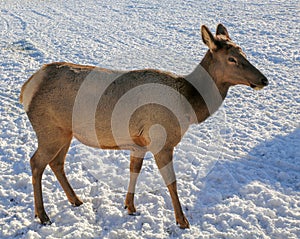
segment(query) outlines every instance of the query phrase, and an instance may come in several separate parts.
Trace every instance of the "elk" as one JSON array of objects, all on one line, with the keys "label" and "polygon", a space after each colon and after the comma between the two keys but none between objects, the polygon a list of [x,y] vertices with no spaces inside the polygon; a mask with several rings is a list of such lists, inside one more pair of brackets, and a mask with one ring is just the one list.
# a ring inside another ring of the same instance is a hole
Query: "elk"
[{"label": "elk", "polygon": [[174,209],[176,222],[180,228],[189,228],[189,223],[182,210],[177,191],[176,179],[172,162],[174,147],[178,144],[190,125],[202,122],[217,110],[226,96],[229,88],[234,85],[241,84],[249,86],[255,89],[261,89],[269,84],[267,78],[247,60],[241,48],[232,41],[224,25],[218,24],[215,37],[205,25],[201,27],[202,39],[209,49],[203,59],[191,74],[183,76],[176,75],[166,72],[151,69],[135,70],[125,72],[83,65],[61,62],[47,64],[31,76],[21,88],[20,101],[23,105],[34,130],[38,141],[38,147],[30,160],[34,196],[35,216],[39,218],[42,224],[50,224],[51,222],[44,209],[42,194],[42,175],[47,165],[52,169],[63,189],[70,203],[76,207],[83,203],[73,190],[66,177],[64,170],[64,163],[73,136],[85,145],[104,149],[119,150],[130,150],[130,177],[128,191],[125,200],[125,206],[129,214],[135,214],[134,193],[137,177],[141,169],[145,153],[149,151],[154,155],[155,161],[169,191]]}]

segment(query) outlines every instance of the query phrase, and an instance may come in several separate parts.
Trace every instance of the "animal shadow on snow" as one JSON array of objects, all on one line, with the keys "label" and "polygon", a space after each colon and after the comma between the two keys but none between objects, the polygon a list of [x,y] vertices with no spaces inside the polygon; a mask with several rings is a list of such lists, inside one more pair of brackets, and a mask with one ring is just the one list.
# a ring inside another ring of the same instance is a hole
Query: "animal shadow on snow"
[{"label": "animal shadow on snow", "polygon": [[[197,199],[197,204],[200,204],[200,208],[207,207],[212,207],[217,204],[222,203],[222,201],[235,196],[242,198],[247,197],[247,193],[260,193],[263,188],[272,189],[280,192],[286,195],[297,193],[300,191],[300,154],[299,150],[300,140],[300,128],[285,136],[279,135],[270,140],[261,142],[248,153],[248,155],[236,160],[233,159],[229,160],[226,159],[226,153],[224,154],[223,159],[218,161],[210,172],[204,178],[200,179],[200,192]],[[256,188],[252,185],[260,185]],[[247,184],[252,186],[247,188]],[[236,159],[238,156],[234,156]]]}]

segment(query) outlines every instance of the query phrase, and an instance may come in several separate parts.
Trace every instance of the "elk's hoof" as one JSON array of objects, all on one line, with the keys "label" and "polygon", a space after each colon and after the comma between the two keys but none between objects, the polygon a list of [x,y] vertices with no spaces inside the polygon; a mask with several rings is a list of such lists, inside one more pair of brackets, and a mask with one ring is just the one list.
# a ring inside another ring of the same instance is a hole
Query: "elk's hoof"
[{"label": "elk's hoof", "polygon": [[184,216],[182,220],[178,221],[180,220],[177,220],[176,223],[179,224],[179,228],[182,229],[190,228],[189,222],[188,221],[185,216]]},{"label": "elk's hoof", "polygon": [[83,203],[80,199],[76,199],[76,201],[75,202],[71,202],[72,206],[77,207],[83,204]]},{"label": "elk's hoof", "polygon": [[40,220],[41,224],[46,226],[47,225],[51,225],[52,223],[48,216],[46,215],[48,214],[45,214],[41,216],[35,215],[36,219],[38,217]]},{"label": "elk's hoof", "polygon": [[132,205],[125,205],[124,209],[128,209],[127,210],[128,215],[136,216],[139,215],[136,211],[135,207]]},{"label": "elk's hoof", "polygon": [[128,215],[133,216],[140,216],[141,215],[140,212],[134,212],[132,213],[128,213]]},{"label": "elk's hoof", "polygon": [[52,224],[51,220],[50,220],[43,222],[42,225],[47,226],[47,225],[51,225]]}]

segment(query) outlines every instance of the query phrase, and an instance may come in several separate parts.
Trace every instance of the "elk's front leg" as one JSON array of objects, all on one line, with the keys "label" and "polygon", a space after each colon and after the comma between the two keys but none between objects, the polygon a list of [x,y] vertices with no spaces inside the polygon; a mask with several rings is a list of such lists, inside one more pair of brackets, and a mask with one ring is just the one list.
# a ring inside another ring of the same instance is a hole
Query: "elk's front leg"
[{"label": "elk's front leg", "polygon": [[134,204],[134,196],[136,183],[141,169],[145,153],[144,152],[142,153],[137,154],[136,152],[131,152],[130,159],[130,180],[128,188],[128,190],[125,201],[125,210],[127,207],[128,214],[130,215],[134,215],[136,211]]},{"label": "elk's front leg", "polygon": [[189,223],[185,216],[184,215],[181,206],[178,195],[177,190],[176,178],[174,170],[172,158],[173,158],[173,148],[171,149],[164,149],[162,150],[154,156],[156,161],[156,163],[165,182],[168,188],[172,201],[172,202],[174,209],[176,221],[180,228],[184,229],[185,228],[189,228]]}]

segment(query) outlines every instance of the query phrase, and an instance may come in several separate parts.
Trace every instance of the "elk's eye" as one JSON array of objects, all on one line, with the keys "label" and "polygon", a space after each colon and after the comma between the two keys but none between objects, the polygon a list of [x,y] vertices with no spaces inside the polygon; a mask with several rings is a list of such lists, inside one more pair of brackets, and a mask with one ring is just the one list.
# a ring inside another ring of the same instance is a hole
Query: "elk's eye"
[{"label": "elk's eye", "polygon": [[237,63],[238,62],[234,59],[236,58],[230,57],[229,56],[228,61],[233,63]]}]

